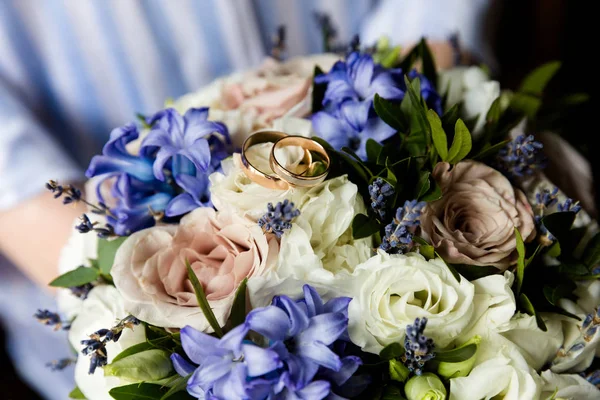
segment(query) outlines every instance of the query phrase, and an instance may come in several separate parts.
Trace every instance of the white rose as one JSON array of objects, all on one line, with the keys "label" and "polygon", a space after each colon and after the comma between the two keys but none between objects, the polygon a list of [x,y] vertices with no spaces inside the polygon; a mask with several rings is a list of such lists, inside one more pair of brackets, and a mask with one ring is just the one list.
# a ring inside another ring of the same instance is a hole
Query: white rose
[{"label": "white rose", "polygon": [[468,376],[450,379],[450,400],[479,400],[483,399],[524,400],[538,400],[541,391],[542,381],[535,371],[530,367],[514,345],[508,340],[497,334],[491,334],[481,343],[477,355],[477,363]]},{"label": "white rose", "polygon": [[595,316],[596,310],[585,310],[579,305],[587,302],[585,300],[579,299],[579,304],[567,299],[560,299],[559,306],[568,312],[579,317],[580,320],[557,314],[553,314],[552,317],[562,322],[564,341],[555,359],[552,361],[551,370],[556,373],[573,372],[580,372],[585,370],[589,367],[600,348],[600,329],[598,329],[598,317],[592,318],[587,330],[582,330],[582,326],[590,314]]},{"label": "white rose", "polygon": [[463,277],[459,283],[444,262],[440,259],[427,260],[419,254],[389,255],[380,251],[377,255],[357,267],[353,277],[352,300],[349,307],[349,331],[352,341],[368,352],[377,353],[386,345],[404,340],[406,326],[414,323],[415,319],[426,317],[428,321],[425,334],[434,339],[437,348],[445,348],[470,325],[473,315],[475,286]]},{"label": "white rose", "polygon": [[537,370],[541,369],[543,366],[554,359],[558,350],[563,342],[563,333],[561,321],[548,314],[542,314],[547,328],[545,332],[538,327],[535,316],[531,316],[523,313],[517,313],[510,321],[498,327],[498,332],[517,346],[519,350],[530,366]]},{"label": "white rose", "polygon": [[277,265],[269,274],[251,279],[248,286],[252,303],[255,307],[267,305],[275,294],[284,294],[290,296],[298,295],[303,283],[307,283],[320,288],[326,288],[337,295],[346,294],[346,282],[356,266],[365,261],[372,255],[372,238],[352,240],[351,223],[355,216],[366,211],[364,203],[358,192],[357,186],[348,180],[347,176],[340,176],[304,191],[301,197],[294,201],[301,213],[292,223],[292,228],[282,236]]},{"label": "white rose", "polygon": [[[116,321],[124,318],[129,315],[124,308],[123,299],[115,287],[107,285],[101,285],[91,290],[87,298],[83,303],[81,313],[72,323],[69,333],[69,340],[74,349],[81,350],[81,340],[88,339],[89,335],[101,329],[114,327]],[[110,389],[130,382],[122,382],[118,377],[105,377],[102,368],[97,368],[94,374],[88,374],[91,358],[80,353],[75,368],[75,380],[77,385],[88,400],[109,400],[113,399],[108,393]],[[140,325],[131,330],[126,328],[117,342],[110,342],[106,344],[108,363],[117,355],[124,350],[134,345],[146,341],[144,327]]]},{"label": "white rose", "polygon": [[[219,211],[224,210],[240,214],[256,222],[266,212],[268,203],[277,203],[287,199],[297,205],[299,200],[307,190],[306,188],[291,188],[284,190],[268,189],[250,180],[242,170],[242,163],[240,154],[236,153],[230,158],[223,160],[222,165],[223,172],[216,172],[210,175],[209,179],[211,184],[210,189],[212,202]],[[253,146],[248,151],[247,156],[250,162],[258,169],[268,174],[272,173],[269,164],[269,154],[273,145],[267,142],[266,144]],[[298,154],[289,154],[289,158],[285,164],[288,169],[299,160]],[[284,161],[279,155],[278,160]]]},{"label": "white rose", "polygon": [[472,133],[476,136],[481,133],[485,123],[485,118],[488,111],[495,99],[499,97],[500,93],[500,84],[496,81],[490,80],[488,76],[480,67],[473,66],[471,67],[458,67],[444,71],[440,71],[439,76],[439,87],[444,91],[448,90],[446,107],[450,107],[463,100],[463,107],[462,111],[464,119],[470,119],[478,117]]},{"label": "white rose", "polygon": [[485,337],[492,333],[496,332],[499,326],[508,323],[515,313],[516,305],[513,292],[511,288],[514,280],[514,274],[508,271],[501,275],[492,275],[477,279],[471,282],[475,288],[475,293],[473,301],[474,306],[472,319],[469,328],[464,331],[457,340],[461,343],[466,342],[476,335]]},{"label": "white rose", "polygon": [[585,379],[578,375],[564,375],[556,374],[548,370],[541,372],[541,375],[545,382],[541,398],[544,399],[550,398],[554,395],[556,400],[597,400],[600,396],[600,390]]}]

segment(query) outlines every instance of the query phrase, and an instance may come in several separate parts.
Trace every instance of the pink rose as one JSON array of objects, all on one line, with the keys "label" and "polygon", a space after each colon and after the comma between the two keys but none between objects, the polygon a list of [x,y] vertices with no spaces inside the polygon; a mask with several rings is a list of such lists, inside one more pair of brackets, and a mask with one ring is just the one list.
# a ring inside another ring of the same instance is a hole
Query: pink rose
[{"label": "pink rose", "polygon": [[443,196],[440,200],[428,204],[421,217],[421,229],[423,234],[433,245],[447,262],[474,265],[491,265],[503,271],[516,262],[516,241],[514,231],[515,226],[527,242],[535,237],[535,226],[532,209],[523,193],[513,187],[506,177],[494,169],[482,163],[469,160],[458,163],[451,169],[450,164],[443,162],[436,165],[433,172],[434,177],[441,187]]},{"label": "pink rose", "polygon": [[227,321],[237,288],[244,279],[262,275],[269,269],[271,260],[275,261],[278,251],[276,239],[268,240],[258,225],[234,214],[218,213],[209,208],[199,208],[184,217],[179,225],[165,225],[153,227],[134,233],[122,245],[117,252],[112,272],[114,283],[124,297],[126,310],[143,321],[162,327],[180,328],[187,325],[206,332],[213,332],[199,307],[193,288],[188,278],[185,261],[189,261],[203,287],[214,314],[222,326]]}]

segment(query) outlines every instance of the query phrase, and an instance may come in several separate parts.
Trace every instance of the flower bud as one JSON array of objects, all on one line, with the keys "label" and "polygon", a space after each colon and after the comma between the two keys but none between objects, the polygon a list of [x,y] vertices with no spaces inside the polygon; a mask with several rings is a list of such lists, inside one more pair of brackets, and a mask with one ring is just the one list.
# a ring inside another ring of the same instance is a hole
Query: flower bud
[{"label": "flower bud", "polygon": [[408,381],[405,386],[405,393],[408,400],[442,400],[446,399],[447,390],[441,380],[435,375],[431,373],[425,373],[419,376],[415,376]]}]

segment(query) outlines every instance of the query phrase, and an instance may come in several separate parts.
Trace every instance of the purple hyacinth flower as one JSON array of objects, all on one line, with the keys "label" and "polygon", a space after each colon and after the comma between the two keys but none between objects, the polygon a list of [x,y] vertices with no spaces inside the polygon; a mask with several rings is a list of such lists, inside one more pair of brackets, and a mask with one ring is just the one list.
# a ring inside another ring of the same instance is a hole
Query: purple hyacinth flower
[{"label": "purple hyacinth flower", "polygon": [[154,175],[161,181],[165,181],[164,168],[167,162],[172,159],[174,163],[186,164],[188,161],[195,168],[195,172],[205,172],[211,163],[211,152],[208,137],[214,134],[222,135],[229,143],[229,135],[226,126],[221,122],[208,121],[208,108],[191,108],[182,116],[174,109],[162,110],[149,120],[152,127],[146,138],[142,141],[142,148],[158,149],[153,166]]},{"label": "purple hyacinth flower", "polygon": [[[347,313],[347,300],[336,301],[327,306],[322,304],[319,297],[317,302],[310,292],[310,300],[295,302],[286,296],[278,296],[273,299],[273,305],[267,307],[255,309],[248,314],[246,321],[250,329],[268,338],[272,344],[271,348],[284,360],[289,372],[289,381],[285,384],[295,390],[299,390],[307,386],[314,378],[320,367],[337,371],[341,369],[343,364],[338,355],[334,352],[329,347],[347,331],[348,318]],[[331,306],[331,311],[318,314],[318,310],[323,311]],[[305,287],[305,293],[309,290]]]},{"label": "purple hyacinth flower", "polygon": [[334,107],[348,100],[359,101],[372,100],[375,94],[379,94],[383,98],[391,100],[399,100],[403,98],[405,92],[401,87],[403,77],[401,69],[387,69],[375,63],[371,55],[357,52],[351,52],[345,61],[339,61],[334,65],[329,73],[315,77],[315,83],[328,83],[323,102],[325,108]]},{"label": "purple hyacinth flower", "polygon": [[[181,340],[183,349],[191,361],[199,365],[194,371],[187,384],[188,393],[197,398],[214,398],[226,400],[232,399],[248,398],[248,392],[253,390],[253,384],[248,382],[253,378],[264,375],[276,370],[282,366],[279,356],[273,351],[269,349],[264,349],[253,344],[245,343],[244,339],[250,330],[247,324],[243,324],[233,329],[220,339],[201,332],[187,326],[181,330]],[[173,355],[172,359],[174,366],[179,374],[187,376],[192,370],[193,366],[180,356]]]},{"label": "purple hyacinth flower", "polygon": [[324,111],[318,112],[312,116],[313,127],[317,135],[321,137],[331,144],[335,149],[339,150],[344,147],[352,149],[362,159],[366,159],[366,143],[368,139],[372,139],[378,142],[382,142],[395,134],[396,130],[385,123],[376,115],[372,107],[372,101],[368,100],[360,102],[348,100],[339,105],[339,110],[334,114]]},{"label": "purple hyacinth flower", "polygon": [[166,217],[172,217],[185,214],[199,207],[212,207],[212,203],[210,198],[209,185],[209,180],[207,174],[200,173],[195,176],[184,174],[175,175],[175,180],[178,185],[186,191],[180,194],[171,200],[166,206],[165,213]]}]

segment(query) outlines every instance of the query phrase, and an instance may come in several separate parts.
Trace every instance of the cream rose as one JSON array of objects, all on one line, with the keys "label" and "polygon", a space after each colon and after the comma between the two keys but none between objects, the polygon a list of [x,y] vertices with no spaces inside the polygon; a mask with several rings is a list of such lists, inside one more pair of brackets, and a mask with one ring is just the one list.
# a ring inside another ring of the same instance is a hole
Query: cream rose
[{"label": "cream rose", "polygon": [[513,187],[506,177],[496,170],[481,163],[469,160],[456,164],[453,168],[447,163],[438,163],[434,169],[433,175],[442,188],[443,197],[439,200],[428,204],[425,208],[421,217],[421,228],[423,233],[431,242],[444,259],[449,262],[473,265],[486,265],[493,266],[501,270],[505,270],[516,262],[516,242],[514,228],[518,228],[525,241],[532,240],[535,236],[535,225],[531,207],[521,191]]},{"label": "cream rose", "polygon": [[263,274],[277,254],[277,243],[275,239],[268,240],[258,225],[234,214],[222,212],[218,213],[208,208],[199,208],[182,218],[179,225],[156,226],[134,233],[122,244],[116,255],[112,273],[115,285],[124,296],[126,309],[141,320],[157,326],[180,328],[186,325],[208,332],[213,331],[197,304],[196,296],[188,278],[185,261],[189,261],[204,289],[208,300],[219,323],[223,325],[229,316],[236,290],[243,279]]},{"label": "cream rose", "polygon": [[473,132],[474,137],[482,133],[485,122],[486,116],[492,104],[500,95],[500,84],[496,81],[490,80],[488,76],[480,67],[474,66],[470,67],[458,67],[443,71],[440,71],[438,79],[438,87],[447,92],[447,96],[446,107],[450,107],[461,101],[463,102],[462,115],[465,119],[470,120],[477,117],[477,119]]},{"label": "cream rose", "polygon": [[190,108],[205,106],[210,107],[210,119],[222,121],[226,124],[232,137],[234,144],[240,146],[248,135],[255,130],[269,127],[278,117],[291,116],[304,117],[310,113],[310,92],[315,65],[327,72],[340,57],[330,54],[323,55],[295,58],[283,63],[268,58],[259,69],[242,74],[236,74],[216,81],[197,92],[186,95],[176,101],[173,105],[178,111],[183,112]]},{"label": "cream rose", "polygon": [[367,212],[364,203],[358,192],[357,186],[348,180],[347,176],[340,176],[326,181],[312,188],[303,190],[301,195],[293,200],[301,213],[294,219],[291,229],[282,236],[277,266],[267,274],[249,281],[249,293],[254,307],[268,305],[275,294],[284,294],[290,296],[300,295],[303,283],[307,283],[320,288],[326,287],[332,294],[343,295],[346,290],[346,281],[357,265],[367,260],[372,254],[372,238],[352,240],[351,223],[357,214]]},{"label": "cream rose", "polygon": [[438,348],[445,348],[472,323],[474,308],[473,302],[475,293],[474,285],[464,278],[458,282],[442,259],[427,260],[419,254],[391,255],[381,251],[366,262],[358,266],[353,277],[351,298],[353,299],[349,306],[349,331],[352,341],[368,352],[377,353],[387,345],[404,339],[406,326],[414,323],[415,319],[426,317],[428,321],[425,333],[428,337],[433,338]]},{"label": "cream rose", "polygon": [[[113,327],[116,321],[124,318],[129,315],[124,304],[122,297],[117,289],[109,285],[102,285],[91,290],[86,300],[83,301],[81,312],[71,325],[69,332],[69,340],[74,349],[81,350],[82,346],[80,342],[96,331]],[[115,387],[128,384],[117,377],[105,377],[102,368],[97,368],[94,374],[89,375],[90,357],[79,354],[75,368],[75,380],[77,385],[88,400],[111,400],[112,396],[108,395],[109,390]],[[130,347],[146,340],[144,327],[140,325],[130,329],[125,329],[117,342],[110,341],[106,345],[108,363],[111,363],[115,356]]]},{"label": "cream rose", "polygon": [[541,375],[545,382],[541,398],[546,399],[552,398],[553,394],[555,399],[564,400],[597,400],[600,396],[600,390],[585,379],[578,375],[564,375],[556,374],[546,369]]}]

